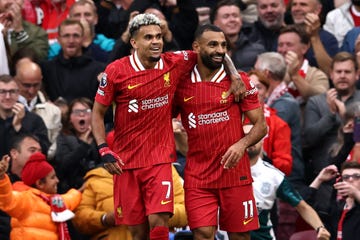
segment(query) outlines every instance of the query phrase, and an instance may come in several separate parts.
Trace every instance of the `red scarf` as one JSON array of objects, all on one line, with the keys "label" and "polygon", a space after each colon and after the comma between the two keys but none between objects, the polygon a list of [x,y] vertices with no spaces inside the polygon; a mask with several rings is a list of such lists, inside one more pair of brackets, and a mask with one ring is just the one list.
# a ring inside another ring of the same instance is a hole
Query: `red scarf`
[{"label": "red scarf", "polygon": [[[66,211],[66,207],[61,196],[62,195],[57,194],[51,195],[49,198],[48,196],[44,194],[40,194],[39,197],[41,197],[46,203],[50,205],[51,209],[51,215],[60,213],[61,211],[65,209]],[[52,218],[53,222],[55,222],[57,225],[58,234],[59,240],[71,240],[67,225],[66,220],[64,221],[58,222],[60,221],[54,221],[53,216]]]},{"label": "red scarf", "polygon": [[345,207],[347,206],[345,205],[343,210],[342,213],[341,217],[338,223],[337,238],[337,240],[341,240],[343,239],[342,236],[343,222],[346,215],[349,210],[350,209]]},{"label": "red scarf", "polygon": [[287,92],[288,92],[288,89],[285,83],[283,82],[281,82],[272,92],[265,103],[269,106],[271,106],[274,101],[278,99]]}]

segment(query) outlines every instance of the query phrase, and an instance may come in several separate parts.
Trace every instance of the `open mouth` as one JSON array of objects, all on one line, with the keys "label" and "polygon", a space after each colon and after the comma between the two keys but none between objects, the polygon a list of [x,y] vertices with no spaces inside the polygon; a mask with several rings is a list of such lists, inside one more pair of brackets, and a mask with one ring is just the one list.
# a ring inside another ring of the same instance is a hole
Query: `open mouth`
[{"label": "open mouth", "polygon": [[79,121],[79,123],[82,127],[85,123],[85,119],[84,121],[83,119]]}]

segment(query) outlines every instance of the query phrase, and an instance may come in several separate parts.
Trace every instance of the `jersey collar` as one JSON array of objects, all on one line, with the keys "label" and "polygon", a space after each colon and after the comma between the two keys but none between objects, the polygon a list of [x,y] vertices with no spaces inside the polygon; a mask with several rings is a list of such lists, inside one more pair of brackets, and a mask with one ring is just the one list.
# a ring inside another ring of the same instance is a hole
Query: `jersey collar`
[{"label": "jersey collar", "polygon": [[[138,59],[137,51],[135,51],[130,57],[130,63],[133,68],[136,72],[141,71],[142,71],[146,70],[144,66],[142,64],[139,58]],[[163,70],[164,64],[162,58],[160,58],[160,59],[156,64],[154,68],[155,69]]]},{"label": "jersey collar", "polygon": [[[218,83],[220,82],[225,78],[226,74],[225,70],[223,65],[222,64],[220,68],[217,72],[211,79],[210,82],[214,82]],[[202,82],[201,78],[196,65],[191,73],[191,82],[194,83],[198,82]]]}]

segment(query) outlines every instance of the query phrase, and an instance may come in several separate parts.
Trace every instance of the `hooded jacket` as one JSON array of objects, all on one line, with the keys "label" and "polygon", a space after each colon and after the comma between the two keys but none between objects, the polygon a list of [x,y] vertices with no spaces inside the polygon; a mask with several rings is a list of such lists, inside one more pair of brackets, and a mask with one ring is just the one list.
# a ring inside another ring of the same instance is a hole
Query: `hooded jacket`
[{"label": "hooded jacket", "polygon": [[[40,196],[40,194],[48,195],[37,189],[29,187],[22,182],[17,182],[12,186],[8,176],[7,175],[2,179],[0,181],[0,209],[2,210],[11,216],[11,225],[12,229],[9,237],[13,240],[31,239],[40,240],[44,239],[51,240],[58,240],[57,229],[57,224],[51,220],[51,208]],[[80,202],[81,198],[81,193],[75,189],[71,189],[65,194],[61,195],[67,208],[70,210],[74,210]]]}]

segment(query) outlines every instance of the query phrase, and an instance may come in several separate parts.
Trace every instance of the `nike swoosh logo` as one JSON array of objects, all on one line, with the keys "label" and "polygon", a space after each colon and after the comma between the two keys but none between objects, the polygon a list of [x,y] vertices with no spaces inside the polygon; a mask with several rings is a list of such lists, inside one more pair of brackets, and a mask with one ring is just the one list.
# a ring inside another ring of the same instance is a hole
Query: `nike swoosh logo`
[{"label": "nike swoosh logo", "polygon": [[172,200],[164,201],[163,199],[161,202],[161,205],[165,205],[172,202]]},{"label": "nike swoosh logo", "polygon": [[192,96],[187,98],[185,96],[184,98],[184,102],[186,102],[194,98],[196,96]]},{"label": "nike swoosh logo", "polygon": [[128,88],[129,90],[133,89],[143,84],[139,83],[139,84],[131,85],[129,83]]},{"label": "nike swoosh logo", "polygon": [[253,218],[249,218],[251,219],[243,220],[243,225],[246,225],[253,220]]}]

